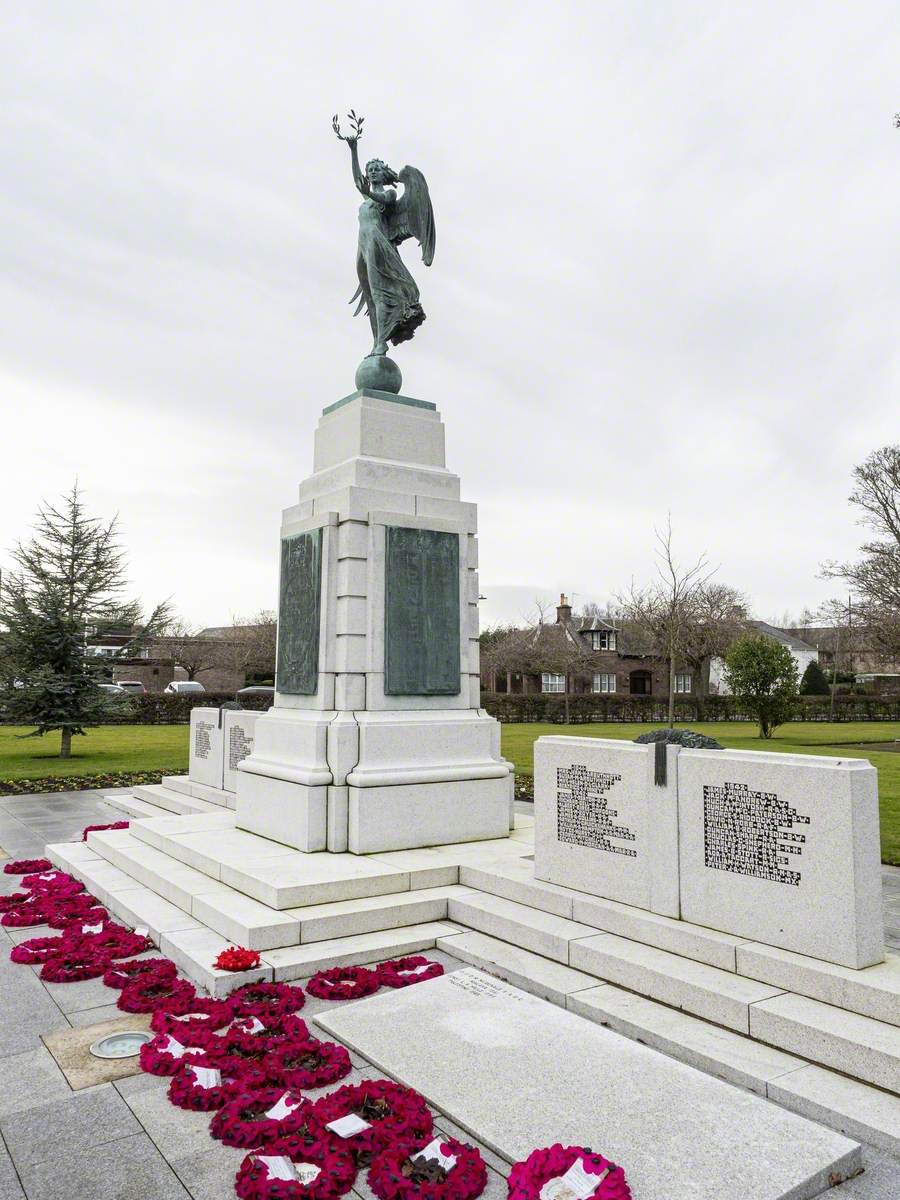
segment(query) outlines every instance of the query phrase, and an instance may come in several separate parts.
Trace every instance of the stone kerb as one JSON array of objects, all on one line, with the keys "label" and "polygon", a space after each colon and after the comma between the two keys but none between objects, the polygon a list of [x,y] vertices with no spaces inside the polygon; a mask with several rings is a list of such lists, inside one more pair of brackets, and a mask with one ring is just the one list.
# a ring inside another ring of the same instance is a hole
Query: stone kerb
[{"label": "stone kerb", "polygon": [[867,761],[749,751],[682,750],[678,758],[679,848],[682,916],[685,920],[848,967],[861,968],[883,961],[877,772]]},{"label": "stone kerb", "polygon": [[535,878],[674,917],[679,917],[678,850],[676,767],[678,747],[666,747],[666,782],[655,783],[656,747],[601,738],[541,737],[535,744]]},{"label": "stone kerb", "polygon": [[191,782],[221,789],[223,788],[224,759],[224,742],[222,724],[222,709],[194,707],[191,712],[189,758],[189,778]]}]

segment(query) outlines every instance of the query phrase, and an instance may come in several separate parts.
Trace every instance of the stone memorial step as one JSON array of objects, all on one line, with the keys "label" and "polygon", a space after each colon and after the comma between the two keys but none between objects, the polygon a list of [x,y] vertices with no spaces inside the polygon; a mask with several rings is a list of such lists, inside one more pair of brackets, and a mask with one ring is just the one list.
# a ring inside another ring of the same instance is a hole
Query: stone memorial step
[{"label": "stone memorial step", "polygon": [[310,944],[343,937],[388,930],[415,924],[447,920],[449,902],[453,899],[470,894],[470,889],[454,884],[367,897],[303,906],[284,910],[285,914],[298,919],[300,926],[300,943]]},{"label": "stone memorial step", "polygon": [[596,985],[596,978],[562,964],[485,934],[472,931],[466,931],[440,938],[437,944],[438,948],[468,964],[475,966],[525,991],[565,1008],[568,996],[573,993],[581,992]]},{"label": "stone memorial step", "polygon": [[534,862],[528,859],[516,859],[505,863],[461,868],[460,881],[471,887],[571,919],[599,930],[613,933],[727,970],[735,971],[737,946],[745,944],[744,939],[614,901],[595,897],[555,884],[545,883],[534,878]]},{"label": "stone memorial step", "polygon": [[168,810],[162,808],[145,800],[141,800],[129,793],[112,793],[104,795],[104,803],[130,818],[141,819],[170,815]]},{"label": "stone memorial step", "polygon": [[413,987],[372,997],[364,1003],[318,1013],[313,1020],[397,1080],[420,1091],[430,1103],[510,1163],[524,1159],[536,1147],[556,1143],[590,1145],[624,1167],[634,1196],[646,1200],[806,1200],[859,1171],[863,1161],[857,1144],[769,1102],[470,968]]},{"label": "stone memorial step", "polygon": [[781,989],[739,976],[734,973],[611,934],[601,934],[570,943],[570,965],[603,980],[744,1034],[750,1033],[750,1009],[755,1003],[778,996]]},{"label": "stone memorial step", "polygon": [[232,810],[236,807],[236,795],[234,791],[192,781],[189,776],[162,777],[161,786],[192,798],[205,800],[219,807],[226,807]]},{"label": "stone memorial step", "polygon": [[263,960],[272,970],[275,981],[289,981],[305,978],[321,970],[334,966],[363,965],[433,949],[438,939],[460,931],[450,922],[426,922],[392,929],[337,938],[269,951],[263,954]]},{"label": "stone memorial step", "polygon": [[221,806],[211,804],[206,800],[184,794],[173,790],[161,785],[138,785],[133,788],[133,795],[138,798],[170,812],[178,814],[187,813],[200,813],[218,810]]},{"label": "stone memorial step", "polygon": [[497,896],[479,893],[473,893],[450,902],[449,918],[477,931],[490,935],[564,964],[570,965],[569,947],[574,940],[590,937],[595,931],[589,926]]},{"label": "stone memorial step", "polygon": [[896,1094],[900,1094],[900,1028],[799,995],[784,993],[750,1007],[750,1032],[753,1037]]}]

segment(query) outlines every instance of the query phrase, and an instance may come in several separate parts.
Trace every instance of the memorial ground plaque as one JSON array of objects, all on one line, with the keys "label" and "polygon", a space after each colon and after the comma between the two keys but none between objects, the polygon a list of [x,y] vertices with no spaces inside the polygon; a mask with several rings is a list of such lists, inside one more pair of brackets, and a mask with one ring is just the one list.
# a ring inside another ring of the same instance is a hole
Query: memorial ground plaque
[{"label": "memorial ground plaque", "polygon": [[322,528],[282,538],[278,630],[276,691],[284,694],[315,695],[318,686],[322,542]]},{"label": "memorial ground plaque", "polygon": [[881,905],[877,772],[867,761],[762,752],[682,750],[678,759],[679,842],[682,916],[684,920],[856,969],[884,959]]},{"label": "memorial ground plaque", "polygon": [[458,695],[460,691],[460,623],[459,536],[453,533],[388,525],[385,532],[385,694],[397,696],[425,696]]},{"label": "memorial ground plaque", "polygon": [[535,878],[671,916],[678,916],[677,810],[674,766],[678,752],[674,747],[667,750],[671,767],[663,784],[654,784],[656,747],[608,739],[545,736],[535,743]]}]

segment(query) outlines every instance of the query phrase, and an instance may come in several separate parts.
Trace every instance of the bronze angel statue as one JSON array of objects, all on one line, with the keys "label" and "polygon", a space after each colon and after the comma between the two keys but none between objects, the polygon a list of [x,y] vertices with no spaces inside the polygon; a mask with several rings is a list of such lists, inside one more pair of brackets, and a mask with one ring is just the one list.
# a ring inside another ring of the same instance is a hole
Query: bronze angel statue
[{"label": "bronze angel statue", "polygon": [[[364,173],[360,167],[357,146],[364,120],[351,110],[349,116],[352,132],[346,135],[341,132],[337,116],[333,117],[333,128],[338,138],[349,144],[354,182],[363,197],[359,210],[359,235],[357,255],[358,288],[351,301],[359,301],[354,316],[365,308],[372,328],[373,346],[367,358],[387,356],[388,342],[396,345],[413,337],[416,329],[426,317],[419,301],[419,289],[402,260],[398,248],[405,239],[415,237],[420,245],[424,264],[431,266],[435,247],[435,222],[428,188],[424,175],[414,167],[406,166],[397,174],[379,158],[367,162]],[[403,186],[403,193],[398,196],[397,183]]]}]

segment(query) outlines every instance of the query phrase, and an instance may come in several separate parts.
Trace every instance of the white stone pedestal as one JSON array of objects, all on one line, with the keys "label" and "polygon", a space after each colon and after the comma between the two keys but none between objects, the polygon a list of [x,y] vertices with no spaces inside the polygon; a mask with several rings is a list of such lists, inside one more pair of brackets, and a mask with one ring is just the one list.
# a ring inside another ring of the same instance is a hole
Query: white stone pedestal
[{"label": "white stone pedestal", "polygon": [[314,474],[300,486],[299,503],[283,512],[279,650],[275,706],[256,722],[254,752],[239,765],[237,791],[237,825],[302,850],[365,853],[507,836],[514,777],[500,753],[499,724],[480,709],[476,509],[460,500],[460,480],[445,467],[443,425],[433,404],[385,393],[361,391],[325,409],[315,435]]}]

